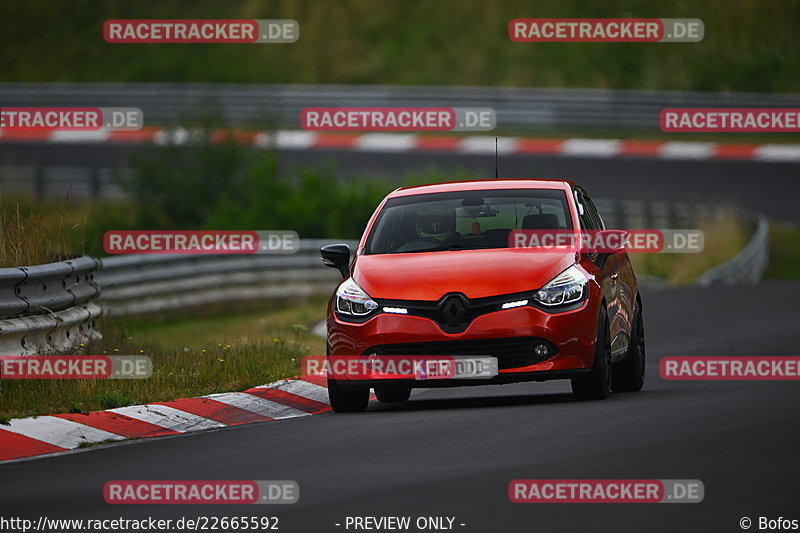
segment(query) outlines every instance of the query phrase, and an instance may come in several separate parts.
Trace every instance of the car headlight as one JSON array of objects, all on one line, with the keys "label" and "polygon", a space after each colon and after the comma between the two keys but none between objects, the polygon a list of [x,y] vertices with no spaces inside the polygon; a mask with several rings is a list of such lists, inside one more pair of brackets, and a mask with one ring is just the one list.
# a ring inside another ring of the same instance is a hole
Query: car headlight
[{"label": "car headlight", "polygon": [[336,292],[335,306],[337,312],[342,314],[356,317],[360,317],[368,315],[378,307],[378,304],[369,297],[355,282],[352,278],[348,278],[339,287]]},{"label": "car headlight", "polygon": [[534,293],[533,297],[535,301],[542,305],[550,307],[563,305],[581,301],[587,293],[588,287],[588,281],[586,277],[580,269],[573,265],[554,278],[539,290]]}]

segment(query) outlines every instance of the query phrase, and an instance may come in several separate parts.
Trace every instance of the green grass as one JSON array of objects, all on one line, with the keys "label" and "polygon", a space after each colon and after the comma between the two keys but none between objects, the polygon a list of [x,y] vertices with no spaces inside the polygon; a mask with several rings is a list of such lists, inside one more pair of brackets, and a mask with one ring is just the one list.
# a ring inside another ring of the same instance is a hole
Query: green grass
[{"label": "green grass", "polygon": [[745,225],[741,223],[733,210],[718,211],[711,219],[697,221],[696,227],[704,232],[704,250],[698,253],[631,253],[630,257],[636,274],[642,276],[654,276],[665,280],[672,285],[682,285],[694,283],[705,271],[714,266],[721,264],[735,256],[748,242],[750,234]]},{"label": "green grass", "polygon": [[79,353],[118,355],[149,355],[153,363],[153,375],[147,380],[0,380],[0,420],[28,416],[71,412],[78,413],[221,392],[238,391],[298,374],[301,357],[324,354],[325,346],[324,339],[314,337],[308,331],[309,326],[324,317],[326,303],[320,298],[301,302],[286,309],[264,304],[262,309],[251,306],[241,313],[231,314],[221,308],[187,311],[162,316],[132,317],[102,320],[99,326],[105,337],[103,341],[84,346]]},{"label": "green grass", "polygon": [[764,275],[764,279],[800,279],[800,227],[793,224],[771,222],[769,236],[769,263]]},{"label": "green grass", "polygon": [[80,215],[67,209],[66,203],[54,202],[35,206],[30,200],[9,200],[0,205],[0,267],[25,266],[63,260],[81,254],[83,250],[83,221]]},{"label": "green grass", "polygon": [[[405,1],[385,0],[344,0],[332,3],[317,0],[241,1],[218,0],[145,2],[78,0],[20,0],[0,3],[0,81],[95,81],[353,83],[620,88],[672,90],[799,92],[800,83],[795,66],[800,63],[800,49],[797,45],[796,21],[800,19],[800,3],[788,0],[708,0],[700,3],[687,0],[609,0],[601,3],[582,0],[507,0],[499,3],[476,0]],[[107,44],[100,35],[104,20],[113,18],[294,18],[300,23],[300,40],[292,44]],[[700,18],[705,22],[705,39],[698,43],[513,43],[506,34],[509,20],[529,17],[645,17]]]},{"label": "green grass", "polygon": [[134,206],[127,202],[112,200],[89,202],[80,202],[72,199],[37,201],[32,198],[20,198],[2,197],[0,204],[0,268],[35,265],[68,259],[85,254],[97,256],[105,255],[102,246],[103,232],[112,229],[135,229],[136,225]]}]

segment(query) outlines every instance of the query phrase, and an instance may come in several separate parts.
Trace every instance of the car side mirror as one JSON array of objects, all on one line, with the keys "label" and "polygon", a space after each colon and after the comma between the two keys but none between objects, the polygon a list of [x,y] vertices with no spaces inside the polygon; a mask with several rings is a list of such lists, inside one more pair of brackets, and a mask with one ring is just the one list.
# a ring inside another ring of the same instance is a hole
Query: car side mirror
[{"label": "car side mirror", "polygon": [[323,263],[327,266],[338,269],[344,279],[350,276],[350,272],[349,264],[350,262],[350,247],[346,244],[332,244],[324,246],[320,249],[320,253]]},{"label": "car side mirror", "polygon": [[628,231],[617,229],[612,229],[610,230],[606,229],[598,232],[602,237],[602,242],[607,253],[618,253],[625,252],[628,238]]},{"label": "car side mirror", "polygon": [[610,230],[604,230],[590,231],[586,237],[583,248],[584,252],[590,255],[619,253],[625,251],[627,242],[628,235],[627,231],[614,229]]}]

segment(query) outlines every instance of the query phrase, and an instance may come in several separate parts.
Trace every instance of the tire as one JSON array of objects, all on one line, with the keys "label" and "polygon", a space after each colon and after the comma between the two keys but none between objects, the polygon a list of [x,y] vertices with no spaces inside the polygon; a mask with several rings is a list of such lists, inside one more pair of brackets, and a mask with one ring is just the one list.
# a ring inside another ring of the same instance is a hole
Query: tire
[{"label": "tire", "polygon": [[577,400],[599,400],[608,398],[611,379],[611,353],[609,325],[605,308],[602,306],[598,322],[598,331],[595,346],[595,354],[591,372],[588,376],[571,379],[571,385],[573,394]]},{"label": "tire", "polygon": [[328,379],[328,393],[331,406],[335,412],[361,412],[367,409],[369,402],[369,388],[347,389],[340,387],[336,381]]},{"label": "tire", "polygon": [[643,322],[641,300],[637,297],[631,338],[627,356],[613,367],[611,387],[614,392],[637,392],[643,388],[646,359],[645,354],[645,338]]},{"label": "tire", "polygon": [[380,386],[375,388],[375,394],[378,400],[383,403],[401,403],[406,401],[410,398],[411,388],[404,386],[393,386],[390,385],[386,386]]}]

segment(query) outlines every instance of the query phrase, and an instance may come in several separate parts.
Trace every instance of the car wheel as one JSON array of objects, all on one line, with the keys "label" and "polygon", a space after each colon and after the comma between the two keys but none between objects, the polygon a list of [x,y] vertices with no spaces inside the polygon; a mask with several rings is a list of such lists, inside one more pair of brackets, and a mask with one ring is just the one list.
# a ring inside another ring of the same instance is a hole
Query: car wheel
[{"label": "car wheel", "polygon": [[335,412],[358,412],[366,410],[369,403],[369,388],[346,389],[339,386],[335,380],[328,379],[328,393],[331,406]]},{"label": "car wheel", "polygon": [[399,403],[407,401],[410,397],[411,392],[411,388],[406,386],[380,386],[375,388],[375,394],[378,400],[383,403]]},{"label": "car wheel", "polygon": [[643,323],[641,303],[637,297],[636,309],[633,322],[631,339],[628,351],[627,357],[613,367],[613,375],[611,385],[612,390],[616,392],[635,392],[641,390],[644,383],[645,361],[645,339]]},{"label": "car wheel", "polygon": [[611,378],[611,352],[609,327],[606,310],[601,307],[597,337],[593,365],[589,376],[571,379],[571,383],[573,394],[578,400],[596,400],[608,398]]}]

